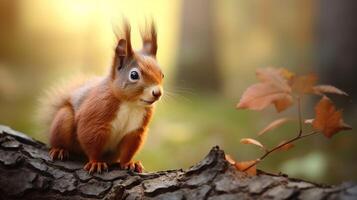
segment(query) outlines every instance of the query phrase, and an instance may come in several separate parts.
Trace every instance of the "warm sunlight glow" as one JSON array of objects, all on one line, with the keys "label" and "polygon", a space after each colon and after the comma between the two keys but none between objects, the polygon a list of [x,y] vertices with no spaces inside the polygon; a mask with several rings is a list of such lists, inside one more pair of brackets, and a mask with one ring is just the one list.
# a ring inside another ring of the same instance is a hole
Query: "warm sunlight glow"
[{"label": "warm sunlight glow", "polygon": [[[112,28],[119,27],[123,18],[127,18],[132,24],[132,43],[135,48],[141,48],[141,41],[139,31],[139,26],[143,26],[146,20],[154,19],[157,25],[159,45],[158,54],[158,59],[165,71],[173,66],[177,47],[177,43],[179,20],[178,16],[180,7],[180,1],[167,1],[163,0],[155,1],[147,1],[143,0],[135,1],[123,0],[125,1],[108,0],[104,1],[92,0],[82,0],[76,1],[64,0],[62,1],[50,0],[48,1],[25,1],[22,5],[22,11],[21,20],[24,25],[25,30],[36,35],[46,32],[52,35],[68,34],[69,40],[73,40],[73,48],[81,52],[85,52],[86,43],[94,43],[95,46],[102,49],[95,51],[96,55],[100,61],[96,61],[99,65],[93,68],[101,68],[108,63],[108,60],[112,54],[112,47],[115,40],[113,34]],[[83,36],[89,36],[90,40],[95,37],[96,41],[86,41]]]}]

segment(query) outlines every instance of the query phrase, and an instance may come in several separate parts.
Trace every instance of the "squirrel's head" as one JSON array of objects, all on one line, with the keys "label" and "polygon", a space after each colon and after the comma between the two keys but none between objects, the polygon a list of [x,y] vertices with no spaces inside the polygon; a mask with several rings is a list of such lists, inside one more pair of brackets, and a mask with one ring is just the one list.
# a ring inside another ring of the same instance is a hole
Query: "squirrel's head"
[{"label": "squirrel's head", "polygon": [[157,34],[154,23],[149,26],[143,31],[141,33],[143,44],[143,48],[139,51],[133,51],[130,38],[130,26],[126,21],[124,24],[124,37],[118,37],[118,41],[110,74],[111,82],[111,86],[114,93],[119,99],[132,102],[142,106],[152,106],[154,102],[158,101],[163,93],[162,82],[164,76],[160,68],[156,59],[157,48]]}]

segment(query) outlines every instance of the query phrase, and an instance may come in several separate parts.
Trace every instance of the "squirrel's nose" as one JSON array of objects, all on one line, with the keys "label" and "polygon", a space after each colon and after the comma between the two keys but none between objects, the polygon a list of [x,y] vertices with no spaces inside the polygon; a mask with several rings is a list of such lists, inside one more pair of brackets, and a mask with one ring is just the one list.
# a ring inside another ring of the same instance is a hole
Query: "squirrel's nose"
[{"label": "squirrel's nose", "polygon": [[159,98],[162,94],[161,90],[158,88],[152,90],[152,94],[155,98]]}]

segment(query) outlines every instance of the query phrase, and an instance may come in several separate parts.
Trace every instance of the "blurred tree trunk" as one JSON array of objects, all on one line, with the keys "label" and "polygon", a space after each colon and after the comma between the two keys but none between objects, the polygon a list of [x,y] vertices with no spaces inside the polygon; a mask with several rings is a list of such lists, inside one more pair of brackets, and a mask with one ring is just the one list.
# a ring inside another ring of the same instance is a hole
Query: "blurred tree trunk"
[{"label": "blurred tree trunk", "polygon": [[328,82],[340,88],[344,88],[351,96],[351,99],[355,99],[357,94],[356,80],[357,68],[357,25],[356,21],[357,17],[357,1],[353,0],[338,1],[332,0],[321,0],[319,3],[321,4],[320,17],[318,24],[318,49],[320,53],[319,60],[320,70],[323,71],[323,81]]},{"label": "blurred tree trunk", "polygon": [[186,88],[198,89],[204,92],[216,92],[221,90],[221,84],[217,60],[216,48],[217,38],[215,38],[215,32],[213,24],[213,0],[184,0],[183,5],[182,14],[180,47],[179,51],[177,75],[176,79],[179,86]]},{"label": "blurred tree trunk", "polygon": [[14,50],[15,52],[14,45],[12,44],[16,43],[16,32],[18,28],[19,21],[18,17],[19,9],[19,2],[17,1],[5,0],[1,0],[0,3],[0,54],[0,58],[1,64],[7,63],[17,59],[19,59],[14,56]]},{"label": "blurred tree trunk", "polygon": [[[346,91],[351,96],[348,98],[334,98],[334,101],[339,104],[343,105],[344,111],[345,113],[350,115],[348,121],[352,124],[357,124],[356,113],[357,105],[356,107],[357,89],[356,85],[357,65],[357,25],[356,21],[357,17],[357,1],[353,0],[336,1],[334,0],[319,0],[320,7],[317,31],[318,37],[317,46],[319,54],[318,60],[321,77],[321,83],[328,83],[333,85]],[[349,161],[342,166],[335,166],[329,170],[336,171],[339,176],[346,177],[356,177],[357,173],[355,170],[357,167],[356,159],[349,159]],[[349,148],[345,148],[338,151],[335,149],[329,149],[327,153],[332,158],[334,163],[339,163],[343,159],[342,155],[346,152],[356,152],[357,149],[355,145],[351,144]],[[352,134],[350,141],[356,141],[357,137],[357,134]],[[339,139],[341,145],[347,144],[347,142],[342,142],[342,138]]]}]

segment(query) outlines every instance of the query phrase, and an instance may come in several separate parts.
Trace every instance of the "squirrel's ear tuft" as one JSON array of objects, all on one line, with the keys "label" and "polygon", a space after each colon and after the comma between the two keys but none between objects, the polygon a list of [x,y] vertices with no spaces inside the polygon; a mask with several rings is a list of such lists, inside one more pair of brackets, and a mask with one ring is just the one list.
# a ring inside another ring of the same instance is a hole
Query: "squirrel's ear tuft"
[{"label": "squirrel's ear tuft", "polygon": [[117,45],[116,50],[116,55],[119,57],[125,57],[127,53],[126,47],[127,45],[127,41],[124,39],[120,39]]},{"label": "squirrel's ear tuft", "polygon": [[133,51],[131,43],[131,27],[128,21],[126,20],[124,20],[124,31],[126,43],[126,56],[131,57],[133,55]]},{"label": "squirrel's ear tuft", "polygon": [[149,26],[146,22],[145,29],[141,31],[141,35],[143,43],[143,52],[149,55],[156,57],[157,49],[158,49],[157,40],[157,33],[155,23],[152,21]]},{"label": "squirrel's ear tuft", "polygon": [[121,57],[119,56],[130,57],[133,55],[133,51],[131,43],[131,28],[129,22],[126,20],[124,20],[123,25],[123,30],[122,28],[123,34],[116,34],[118,41],[118,43],[116,49],[116,56]]},{"label": "squirrel's ear tuft", "polygon": [[130,25],[127,20],[124,20],[123,25],[122,34],[117,34],[119,33],[115,32],[118,42],[115,51],[115,55],[114,60],[111,71],[111,75],[114,79],[117,68],[118,69],[121,69],[127,61],[124,60],[129,60],[133,55],[134,53],[131,44],[131,29]]}]

